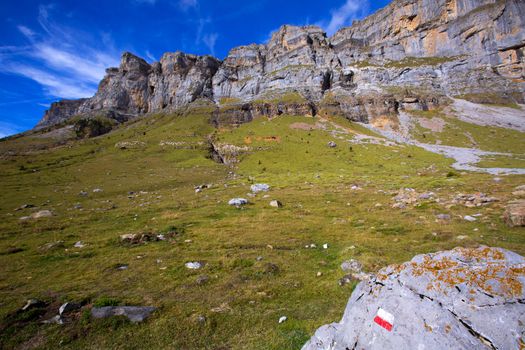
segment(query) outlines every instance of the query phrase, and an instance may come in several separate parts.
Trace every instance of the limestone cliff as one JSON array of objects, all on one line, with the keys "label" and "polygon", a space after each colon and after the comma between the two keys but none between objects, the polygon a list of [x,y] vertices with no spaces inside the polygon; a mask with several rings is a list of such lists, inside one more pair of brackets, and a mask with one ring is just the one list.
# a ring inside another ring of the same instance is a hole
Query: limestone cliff
[{"label": "limestone cliff", "polygon": [[37,127],[43,127],[62,122],[73,116],[102,114],[118,121],[149,113],[177,110],[199,99],[206,99],[214,104],[213,121],[218,124],[246,122],[259,115],[337,113],[351,119],[365,122],[372,118],[395,113],[400,109],[424,109],[433,108],[445,102],[446,96],[469,95],[487,99],[494,95],[512,102],[525,102],[525,2],[521,0],[394,0],[391,4],[365,19],[339,31],[331,37],[316,26],[297,27],[285,25],[275,32],[267,44],[233,48],[223,61],[209,56],[198,56],[181,53],[166,53],[159,62],[151,64],[129,53],[123,53],[120,68],[109,68],[94,98],[54,103]]}]

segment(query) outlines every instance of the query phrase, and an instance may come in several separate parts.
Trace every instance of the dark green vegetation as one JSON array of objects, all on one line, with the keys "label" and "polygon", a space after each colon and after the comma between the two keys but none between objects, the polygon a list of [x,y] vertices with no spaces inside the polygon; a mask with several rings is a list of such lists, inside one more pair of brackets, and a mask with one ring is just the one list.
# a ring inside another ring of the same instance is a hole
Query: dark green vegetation
[{"label": "dark green vegetation", "polygon": [[[282,116],[271,120],[261,118],[237,128],[217,130],[216,142],[250,147],[233,168],[211,161],[206,141],[213,130],[204,114],[195,114],[186,117],[159,115],[128,123],[101,137],[77,141],[47,149],[57,141],[39,134],[0,142],[1,163],[0,220],[0,348],[167,349],[299,349],[318,326],[340,319],[355,283],[341,287],[336,283],[344,274],[339,267],[341,261],[352,258],[362,261],[367,271],[374,272],[388,264],[404,262],[419,253],[482,244],[507,248],[525,255],[523,229],[508,229],[501,220],[502,206],[523,177],[507,175],[497,184],[490,175],[453,172],[450,160],[417,148],[346,142],[364,128],[337,117],[322,123],[316,118]],[[50,308],[13,315],[29,298],[40,298],[57,310],[62,301],[78,301],[88,305],[66,325],[44,325],[35,321]],[[87,309],[91,305],[147,305],[159,308],[144,324],[134,325],[123,319],[92,320]],[[392,193],[408,186],[420,192],[433,191],[441,201],[422,200],[406,209],[393,209]],[[458,193],[475,193],[481,189],[501,201],[486,207],[469,208],[449,202]],[[259,193],[243,210],[226,205],[230,198],[246,195],[252,182],[264,182],[273,186],[266,199]],[[173,233],[171,240],[138,244],[121,244],[119,235],[142,232]],[[22,221],[18,218],[46,208],[54,212],[54,217]],[[196,271],[185,269],[185,262],[202,261],[205,268]],[[460,217],[477,213],[484,214],[477,222],[469,223]],[[436,222],[436,213],[452,214],[449,222]],[[279,209],[269,207],[270,199],[279,199],[285,206]],[[194,185],[214,184],[209,188],[195,194]],[[209,276],[208,283],[196,283],[200,274]],[[37,208],[14,210],[24,204],[34,204]],[[83,248],[72,247],[80,239],[87,245]],[[339,145],[335,149],[326,146],[332,139]],[[287,315],[288,321],[278,325],[278,318]],[[316,243],[317,249],[306,249],[304,245]],[[128,264],[126,271],[116,268]]]}]

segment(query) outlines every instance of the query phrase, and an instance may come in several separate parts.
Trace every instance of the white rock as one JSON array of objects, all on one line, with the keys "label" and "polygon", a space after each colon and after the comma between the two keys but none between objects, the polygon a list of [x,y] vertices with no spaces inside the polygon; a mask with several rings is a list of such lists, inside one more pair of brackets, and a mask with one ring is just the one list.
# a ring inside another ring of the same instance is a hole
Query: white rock
[{"label": "white rock", "polygon": [[467,216],[464,216],[464,220],[471,222],[477,221],[478,220],[474,217],[469,215],[465,215]]},{"label": "white rock", "polygon": [[233,198],[227,203],[231,206],[240,206],[248,204],[248,200],[243,198]]},{"label": "white rock", "polygon": [[265,192],[269,191],[270,187],[268,184],[254,184],[253,186],[252,184],[250,188],[252,192],[256,193],[261,192]]},{"label": "white rock", "polygon": [[281,316],[283,317],[280,317],[278,322],[279,324],[284,323],[287,319],[287,317],[285,316]]},{"label": "white rock", "polygon": [[74,246],[76,248],[82,248],[86,245],[82,242],[84,241],[79,241],[75,243]]},{"label": "white rock", "polygon": [[328,247],[329,247],[327,243],[326,243],[324,244],[323,245],[323,249],[328,249]]},{"label": "white rock", "polygon": [[199,262],[189,262],[185,264],[185,267],[189,269],[200,269],[202,266],[203,265]]}]

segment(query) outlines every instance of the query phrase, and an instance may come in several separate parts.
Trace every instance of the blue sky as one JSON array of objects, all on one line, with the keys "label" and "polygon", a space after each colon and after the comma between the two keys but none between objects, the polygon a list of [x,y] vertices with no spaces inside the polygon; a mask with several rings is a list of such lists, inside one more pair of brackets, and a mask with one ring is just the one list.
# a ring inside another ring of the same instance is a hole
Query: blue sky
[{"label": "blue sky", "polygon": [[211,54],[223,59],[232,47],[254,43],[265,43],[272,32],[284,24],[304,25],[315,24],[322,26],[329,34],[333,34],[336,30],[386,5],[390,0],[330,0],[326,1],[310,0],[229,0],[123,0],[59,1],[49,2],[19,0],[0,2],[0,109],[0,137],[30,129],[37,123],[51,102],[64,98],[92,97],[107,67],[118,66],[120,55],[123,51],[130,51],[152,62],[159,59],[164,52],[183,51],[196,54]]}]

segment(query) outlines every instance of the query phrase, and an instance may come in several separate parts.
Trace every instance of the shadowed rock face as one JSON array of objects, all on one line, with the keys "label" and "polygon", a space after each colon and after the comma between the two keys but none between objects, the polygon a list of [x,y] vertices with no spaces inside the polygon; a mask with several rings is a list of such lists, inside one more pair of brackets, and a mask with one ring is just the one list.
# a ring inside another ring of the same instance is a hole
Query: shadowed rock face
[{"label": "shadowed rock face", "polygon": [[392,265],[382,270],[374,277],[358,285],[351,296],[341,322],[322,326],[302,350],[378,349],[520,349],[525,332],[525,305],[523,301],[525,294],[525,258],[514,253],[500,248],[479,247],[475,249],[457,248],[450,251],[415,256],[410,262],[399,265]]},{"label": "shadowed rock face", "polygon": [[[165,54],[159,62],[151,64],[129,53],[123,53],[120,68],[109,68],[95,96],[87,100],[63,101],[53,105],[38,125],[40,127],[59,123],[75,115],[108,110],[126,117],[154,112],[177,110],[199,99],[209,99],[217,105],[216,119],[228,121],[229,114],[235,122],[249,121],[255,114],[261,114],[261,103],[281,104],[281,107],[263,108],[273,114],[283,110],[293,113],[303,113],[304,108],[289,107],[290,101],[279,100],[279,96],[291,92],[301,95],[308,105],[313,105],[312,114],[329,105],[332,112],[337,112],[352,120],[365,121],[384,116],[406,107],[421,109],[433,108],[447,100],[443,96],[488,93],[495,94],[514,102],[525,102],[525,2],[518,0],[395,0],[388,6],[367,18],[339,31],[330,38],[317,26],[298,27],[285,25],[277,31],[266,45],[252,45],[233,48],[223,62],[209,56],[197,56],[178,52]],[[224,100],[229,100],[227,112],[221,110]],[[369,107],[362,101],[373,101]],[[407,98],[413,100],[408,107]]]}]

